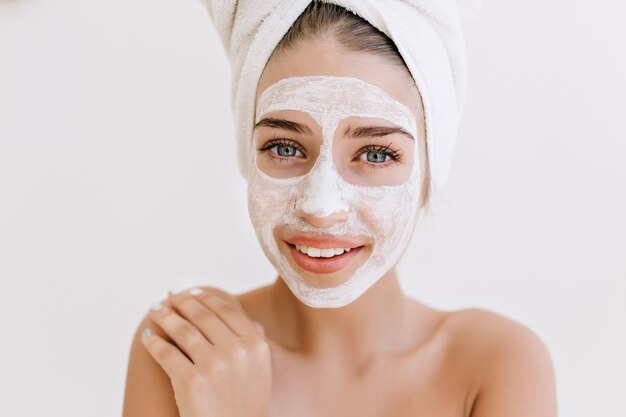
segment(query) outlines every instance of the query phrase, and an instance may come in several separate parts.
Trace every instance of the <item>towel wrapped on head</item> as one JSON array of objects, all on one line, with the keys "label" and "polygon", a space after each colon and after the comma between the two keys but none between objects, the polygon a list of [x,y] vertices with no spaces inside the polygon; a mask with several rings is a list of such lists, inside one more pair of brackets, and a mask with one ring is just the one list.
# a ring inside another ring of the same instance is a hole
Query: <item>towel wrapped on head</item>
[{"label": "towel wrapped on head", "polygon": [[[442,188],[449,174],[459,123],[463,110],[465,91],[465,47],[462,29],[460,3],[475,12],[479,3],[475,0],[320,0],[341,6],[361,17],[385,34],[394,42],[407,65],[420,92],[424,108],[428,154],[431,177],[436,188]],[[254,124],[255,100],[257,85],[264,68],[276,45],[312,0],[200,0],[206,7],[216,28],[231,63],[231,103],[235,121],[239,155],[239,166],[242,173],[247,177],[247,158]]]}]

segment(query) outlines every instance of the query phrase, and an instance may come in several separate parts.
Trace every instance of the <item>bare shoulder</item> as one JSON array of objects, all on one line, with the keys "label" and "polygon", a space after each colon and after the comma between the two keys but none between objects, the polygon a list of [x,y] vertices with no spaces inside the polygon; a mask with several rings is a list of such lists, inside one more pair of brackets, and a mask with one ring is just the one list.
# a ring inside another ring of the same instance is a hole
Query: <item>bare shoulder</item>
[{"label": "bare shoulder", "polygon": [[[135,330],[130,350],[126,380],[123,410],[123,417],[147,416],[156,417],[178,417],[179,415],[172,386],[169,377],[161,367],[152,357],[144,346],[140,336],[147,327],[173,345],[174,341],[150,318],[147,311]],[[206,292],[221,297],[239,306],[237,297],[220,288],[207,286],[197,286]],[[165,297],[159,302],[166,306],[171,307],[169,299]],[[182,291],[188,291],[195,287],[183,288]],[[147,310],[151,306],[145,306]]]},{"label": "bare shoulder", "polygon": [[149,317],[146,313],[140,322],[133,336],[128,363],[123,408],[123,417],[136,417],[149,415],[156,417],[179,417],[178,409],[169,377],[161,367],[152,357],[146,349],[141,339],[141,334],[146,328],[150,328],[154,333],[171,342],[171,340]]},{"label": "bare shoulder", "polygon": [[467,308],[450,312],[447,320],[457,342],[462,343],[465,348],[476,348],[482,353],[494,354],[498,351],[508,352],[512,350],[517,351],[521,350],[528,351],[528,349],[535,351],[539,350],[547,354],[547,348],[536,332],[520,322],[493,311],[480,308]]},{"label": "bare shoulder", "polygon": [[448,324],[451,336],[451,348],[463,356],[465,362],[471,367],[474,383],[470,410],[467,415],[473,417],[494,417],[500,415],[534,417],[557,417],[557,411],[555,378],[552,358],[546,345],[537,333],[522,323],[495,312],[478,308],[469,308],[452,312],[448,318]]},{"label": "bare shoulder", "polygon": [[250,318],[254,320],[250,310],[250,304],[257,298],[256,295],[263,287],[255,290],[247,291],[249,292],[237,293],[229,292],[223,289],[213,286],[198,286],[204,291],[208,293],[222,298],[227,301],[231,302]]}]

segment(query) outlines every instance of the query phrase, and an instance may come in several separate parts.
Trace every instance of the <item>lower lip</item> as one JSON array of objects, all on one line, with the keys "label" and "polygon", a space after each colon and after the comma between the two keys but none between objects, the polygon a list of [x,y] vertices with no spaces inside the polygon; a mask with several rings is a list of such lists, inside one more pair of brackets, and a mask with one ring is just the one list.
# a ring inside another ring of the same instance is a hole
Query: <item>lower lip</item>
[{"label": "lower lip", "polygon": [[293,258],[301,268],[307,271],[319,274],[328,274],[340,271],[342,269],[353,259],[362,248],[362,247],[353,248],[348,252],[329,258],[320,257],[318,258],[310,257],[296,249],[294,245],[288,244]]}]

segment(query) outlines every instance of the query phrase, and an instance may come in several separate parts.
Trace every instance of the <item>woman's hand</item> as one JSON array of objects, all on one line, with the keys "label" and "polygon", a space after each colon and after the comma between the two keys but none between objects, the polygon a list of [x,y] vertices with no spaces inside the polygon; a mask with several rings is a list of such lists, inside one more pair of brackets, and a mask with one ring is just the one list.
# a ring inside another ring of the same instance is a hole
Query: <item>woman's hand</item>
[{"label": "woman's hand", "polygon": [[142,334],[143,343],[150,354],[164,370],[171,380],[180,417],[267,417],[271,387],[271,354],[262,326],[249,318],[233,296],[229,299],[197,288],[187,292],[169,295],[166,305],[159,304],[151,308],[149,316],[173,341],[175,345],[148,330]]}]

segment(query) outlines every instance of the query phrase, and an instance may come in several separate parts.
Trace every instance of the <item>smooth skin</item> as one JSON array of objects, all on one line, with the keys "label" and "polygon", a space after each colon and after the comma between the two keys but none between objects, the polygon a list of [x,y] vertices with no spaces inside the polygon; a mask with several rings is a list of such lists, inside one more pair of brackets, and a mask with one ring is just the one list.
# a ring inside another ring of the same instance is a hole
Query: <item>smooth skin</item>
[{"label": "smooth skin", "polygon": [[144,346],[167,374],[172,384],[180,416],[185,417],[224,415],[246,417],[266,416],[271,387],[271,366],[270,349],[261,326],[249,319],[233,301],[198,288],[182,294],[170,294],[167,305],[158,304],[150,310],[150,318],[170,337],[171,341],[160,335],[143,332],[142,337]]},{"label": "smooth skin", "polygon": [[[413,416],[462,417],[557,417],[557,410],[554,368],[548,349],[534,331],[519,323],[494,312],[475,308],[447,311],[435,309],[404,294],[394,267],[349,306],[333,309],[311,308],[299,301],[279,276],[273,283],[239,295],[231,295],[215,287],[201,287],[204,294],[213,294],[212,301],[204,295],[170,294],[162,303],[165,307],[159,311],[149,311],[138,327],[131,347],[123,412],[123,417],[316,416],[405,417]],[[344,51],[331,37],[305,41],[274,57],[267,65],[259,82],[257,97],[271,84],[287,76],[332,75],[357,77],[382,88],[414,112],[419,130],[423,132],[423,113],[418,91],[410,77],[378,56]],[[303,220],[315,225],[331,225],[344,217],[316,218],[301,212]],[[340,271],[333,280],[347,279],[348,273]],[[148,327],[155,333],[142,339],[142,333]],[[303,279],[314,281],[317,277],[304,274]],[[424,151],[419,155],[425,168]]]}]

